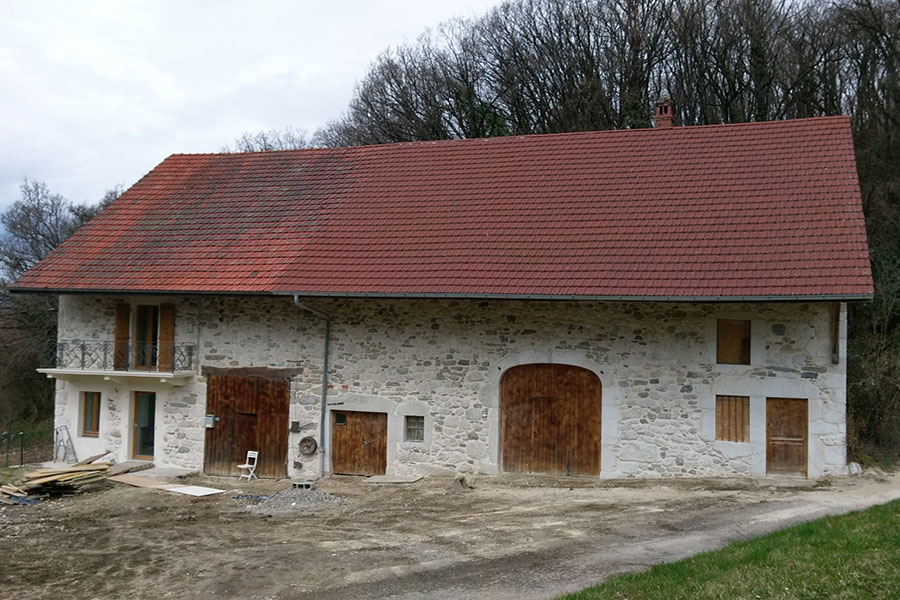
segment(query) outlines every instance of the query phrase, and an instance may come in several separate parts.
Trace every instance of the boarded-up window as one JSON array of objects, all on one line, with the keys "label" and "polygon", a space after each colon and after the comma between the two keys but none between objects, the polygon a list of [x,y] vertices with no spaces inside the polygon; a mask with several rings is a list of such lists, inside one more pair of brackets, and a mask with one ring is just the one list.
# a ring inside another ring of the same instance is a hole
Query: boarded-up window
[{"label": "boarded-up window", "polygon": [[750,352],[751,320],[718,319],[717,324],[717,364],[750,364]]},{"label": "boarded-up window", "polygon": [[98,437],[99,433],[100,405],[101,392],[83,392],[82,399],[82,436],[87,437]]},{"label": "boarded-up window", "polygon": [[724,396],[718,395],[716,399],[716,439],[721,441],[744,442],[749,442],[749,397],[741,396]]}]

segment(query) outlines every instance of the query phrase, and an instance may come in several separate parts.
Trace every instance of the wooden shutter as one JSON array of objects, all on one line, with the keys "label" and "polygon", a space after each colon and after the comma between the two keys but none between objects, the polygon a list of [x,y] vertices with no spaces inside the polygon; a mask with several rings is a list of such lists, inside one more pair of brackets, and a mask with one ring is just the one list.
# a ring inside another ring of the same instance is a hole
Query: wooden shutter
[{"label": "wooden shutter", "polygon": [[751,344],[751,320],[741,320],[719,319],[717,323],[717,364],[742,364],[749,365],[751,358],[750,354]]},{"label": "wooden shutter", "polygon": [[749,397],[737,396],[720,396],[716,396],[716,439],[722,441],[749,442]]},{"label": "wooden shutter", "polygon": [[174,347],[174,329],[175,311],[174,304],[161,304],[159,311],[159,334],[158,369],[161,371],[173,371]]},{"label": "wooden shutter", "polygon": [[113,368],[116,370],[127,370],[128,366],[129,351],[128,349],[130,333],[130,305],[122,303],[116,304],[115,318],[114,341],[114,351]]}]

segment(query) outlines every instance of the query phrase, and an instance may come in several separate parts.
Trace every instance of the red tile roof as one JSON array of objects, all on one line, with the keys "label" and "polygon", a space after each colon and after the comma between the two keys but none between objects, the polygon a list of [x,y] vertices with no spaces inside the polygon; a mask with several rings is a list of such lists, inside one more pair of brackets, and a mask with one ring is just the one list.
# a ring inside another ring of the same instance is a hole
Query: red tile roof
[{"label": "red tile roof", "polygon": [[849,118],[833,117],[749,124],[543,135],[263,153],[172,155],[16,283],[17,290],[337,294],[645,298],[868,298],[873,290]]}]

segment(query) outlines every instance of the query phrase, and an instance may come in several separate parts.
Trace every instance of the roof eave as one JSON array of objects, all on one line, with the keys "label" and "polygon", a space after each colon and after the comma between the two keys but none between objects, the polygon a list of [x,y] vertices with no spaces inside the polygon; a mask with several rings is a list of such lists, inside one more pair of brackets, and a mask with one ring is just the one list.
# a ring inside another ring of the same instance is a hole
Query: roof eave
[{"label": "roof eave", "polygon": [[753,295],[604,295],[548,294],[467,293],[455,292],[353,292],[291,291],[229,291],[94,289],[36,288],[13,287],[8,290],[13,293],[94,295],[137,295],[144,296],[167,295],[242,296],[294,296],[308,298],[324,297],[335,298],[425,299],[519,300],[570,301],[617,301],[640,302],[788,302],[811,301],[871,301],[874,297],[872,293],[854,294]]}]

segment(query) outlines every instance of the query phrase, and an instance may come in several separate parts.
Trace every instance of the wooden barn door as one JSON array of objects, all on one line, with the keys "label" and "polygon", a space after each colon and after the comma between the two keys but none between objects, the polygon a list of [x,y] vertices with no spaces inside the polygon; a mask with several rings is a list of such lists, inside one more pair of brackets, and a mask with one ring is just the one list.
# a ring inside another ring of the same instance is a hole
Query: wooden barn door
[{"label": "wooden barn door", "polygon": [[332,447],[332,472],[338,474],[367,475],[381,475],[385,473],[387,462],[387,413],[382,413],[351,411],[332,411],[331,433]]},{"label": "wooden barn door", "polygon": [[503,470],[509,472],[530,472],[563,475],[594,476],[600,474],[601,430],[601,382],[593,372],[579,367],[555,364],[529,364],[511,368],[504,375],[501,382],[501,449]]},{"label": "wooden barn door", "polygon": [[779,398],[768,398],[766,409],[766,427],[767,435],[766,460],[768,473],[788,473],[807,474],[808,418],[808,405],[806,399]]},{"label": "wooden barn door", "polygon": [[219,376],[208,376],[206,413],[215,417],[214,427],[206,430],[204,470],[207,475],[237,476],[240,470],[235,467],[245,461],[247,450],[255,450],[259,452],[257,475],[261,477],[281,478],[286,476],[289,396],[288,380],[256,377]]}]

